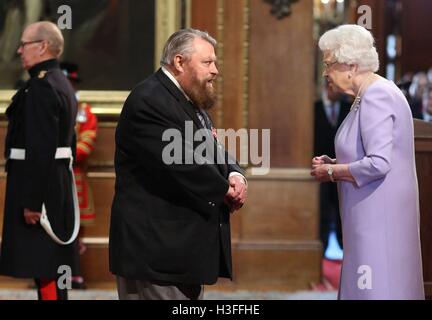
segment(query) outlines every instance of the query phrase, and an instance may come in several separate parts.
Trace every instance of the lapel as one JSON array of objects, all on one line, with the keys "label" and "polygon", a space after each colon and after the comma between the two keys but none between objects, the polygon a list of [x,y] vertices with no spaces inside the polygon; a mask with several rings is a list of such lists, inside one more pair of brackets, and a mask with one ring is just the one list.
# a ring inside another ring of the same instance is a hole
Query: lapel
[{"label": "lapel", "polygon": [[176,99],[179,103],[183,109],[193,121],[197,129],[203,127],[197,116],[194,109],[193,105],[188,101],[184,95],[180,90],[165,74],[161,68],[156,72],[156,76],[158,79],[164,86]]},{"label": "lapel", "polygon": [[[213,131],[214,127],[212,121],[210,117],[206,111],[202,111],[203,116],[208,126],[210,126],[210,130],[211,138],[212,138],[214,142],[214,146],[216,150],[216,154],[215,157],[217,161],[218,157],[218,156],[225,161],[229,161],[228,160],[225,156],[225,150],[222,144],[221,145],[217,139],[217,137],[213,136]],[[223,176],[227,176],[228,174],[227,166],[223,164],[218,164],[219,169],[221,173]]]},{"label": "lapel", "polygon": [[[179,89],[165,74],[161,68],[155,73],[157,78],[164,86],[176,99],[180,105],[187,114],[193,121],[195,125],[195,130],[204,128],[201,122],[196,114],[195,108],[190,101],[188,101],[184,95]],[[223,164],[217,164],[220,171],[223,176],[227,176],[228,173],[227,166]],[[223,158],[225,154],[224,150],[220,150],[218,141],[212,136],[211,137],[214,142],[215,148],[217,153],[223,152]],[[207,113],[204,110],[202,113],[206,121],[213,127],[211,120]],[[217,156],[215,153],[215,157]]]}]

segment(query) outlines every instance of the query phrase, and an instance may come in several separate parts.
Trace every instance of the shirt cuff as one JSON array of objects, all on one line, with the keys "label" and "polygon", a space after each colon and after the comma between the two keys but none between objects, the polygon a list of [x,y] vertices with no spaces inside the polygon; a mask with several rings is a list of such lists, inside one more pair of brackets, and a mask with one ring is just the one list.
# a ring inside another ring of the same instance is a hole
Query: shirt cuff
[{"label": "shirt cuff", "polygon": [[245,176],[238,172],[234,171],[232,172],[230,172],[229,177],[234,176],[241,176],[243,179],[246,186],[248,185],[247,178],[246,180]]}]

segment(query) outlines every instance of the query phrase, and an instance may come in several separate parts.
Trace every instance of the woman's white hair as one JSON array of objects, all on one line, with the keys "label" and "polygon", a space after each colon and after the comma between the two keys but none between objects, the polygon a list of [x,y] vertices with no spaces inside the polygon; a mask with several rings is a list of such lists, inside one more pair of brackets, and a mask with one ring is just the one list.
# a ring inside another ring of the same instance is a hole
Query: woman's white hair
[{"label": "woman's white hair", "polygon": [[349,24],[345,25],[342,25],[326,32],[319,38],[319,47],[321,51],[329,51],[333,53],[335,58],[338,63],[342,63],[350,65],[357,65],[360,72],[369,71],[376,72],[379,68],[379,60],[377,51],[374,45],[375,41],[371,33],[366,29],[358,25]]}]

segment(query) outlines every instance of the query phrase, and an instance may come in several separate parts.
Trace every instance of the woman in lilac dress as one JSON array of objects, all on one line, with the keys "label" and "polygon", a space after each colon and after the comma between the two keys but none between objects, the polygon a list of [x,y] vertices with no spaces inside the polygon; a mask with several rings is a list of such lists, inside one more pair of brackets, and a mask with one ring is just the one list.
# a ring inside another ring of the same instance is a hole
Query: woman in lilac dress
[{"label": "woman in lilac dress", "polygon": [[356,97],[350,112],[340,127],[335,139],[336,159],[331,159],[324,155],[315,157],[312,161],[312,174],[318,181],[325,182],[330,181],[337,182],[343,233],[344,257],[342,269],[339,295],[339,299],[424,299],[424,293],[419,228],[419,214],[418,189],[415,163],[413,121],[409,106],[403,94],[395,84],[375,74],[379,67],[378,56],[371,33],[364,28],[356,25],[344,25],[327,32],[320,38],[319,46],[323,54],[325,69],[323,74],[334,88],[349,95]]}]

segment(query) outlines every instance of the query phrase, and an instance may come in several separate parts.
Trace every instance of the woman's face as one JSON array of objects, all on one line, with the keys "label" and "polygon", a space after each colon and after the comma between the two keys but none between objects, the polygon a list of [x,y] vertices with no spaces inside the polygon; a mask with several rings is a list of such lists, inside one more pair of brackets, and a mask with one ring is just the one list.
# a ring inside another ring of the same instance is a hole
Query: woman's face
[{"label": "woman's face", "polygon": [[324,63],[323,75],[327,80],[330,86],[336,91],[348,94],[352,94],[352,77],[350,80],[348,75],[351,71],[351,67],[349,65],[336,62],[334,55],[331,51],[323,51],[323,65]]}]

